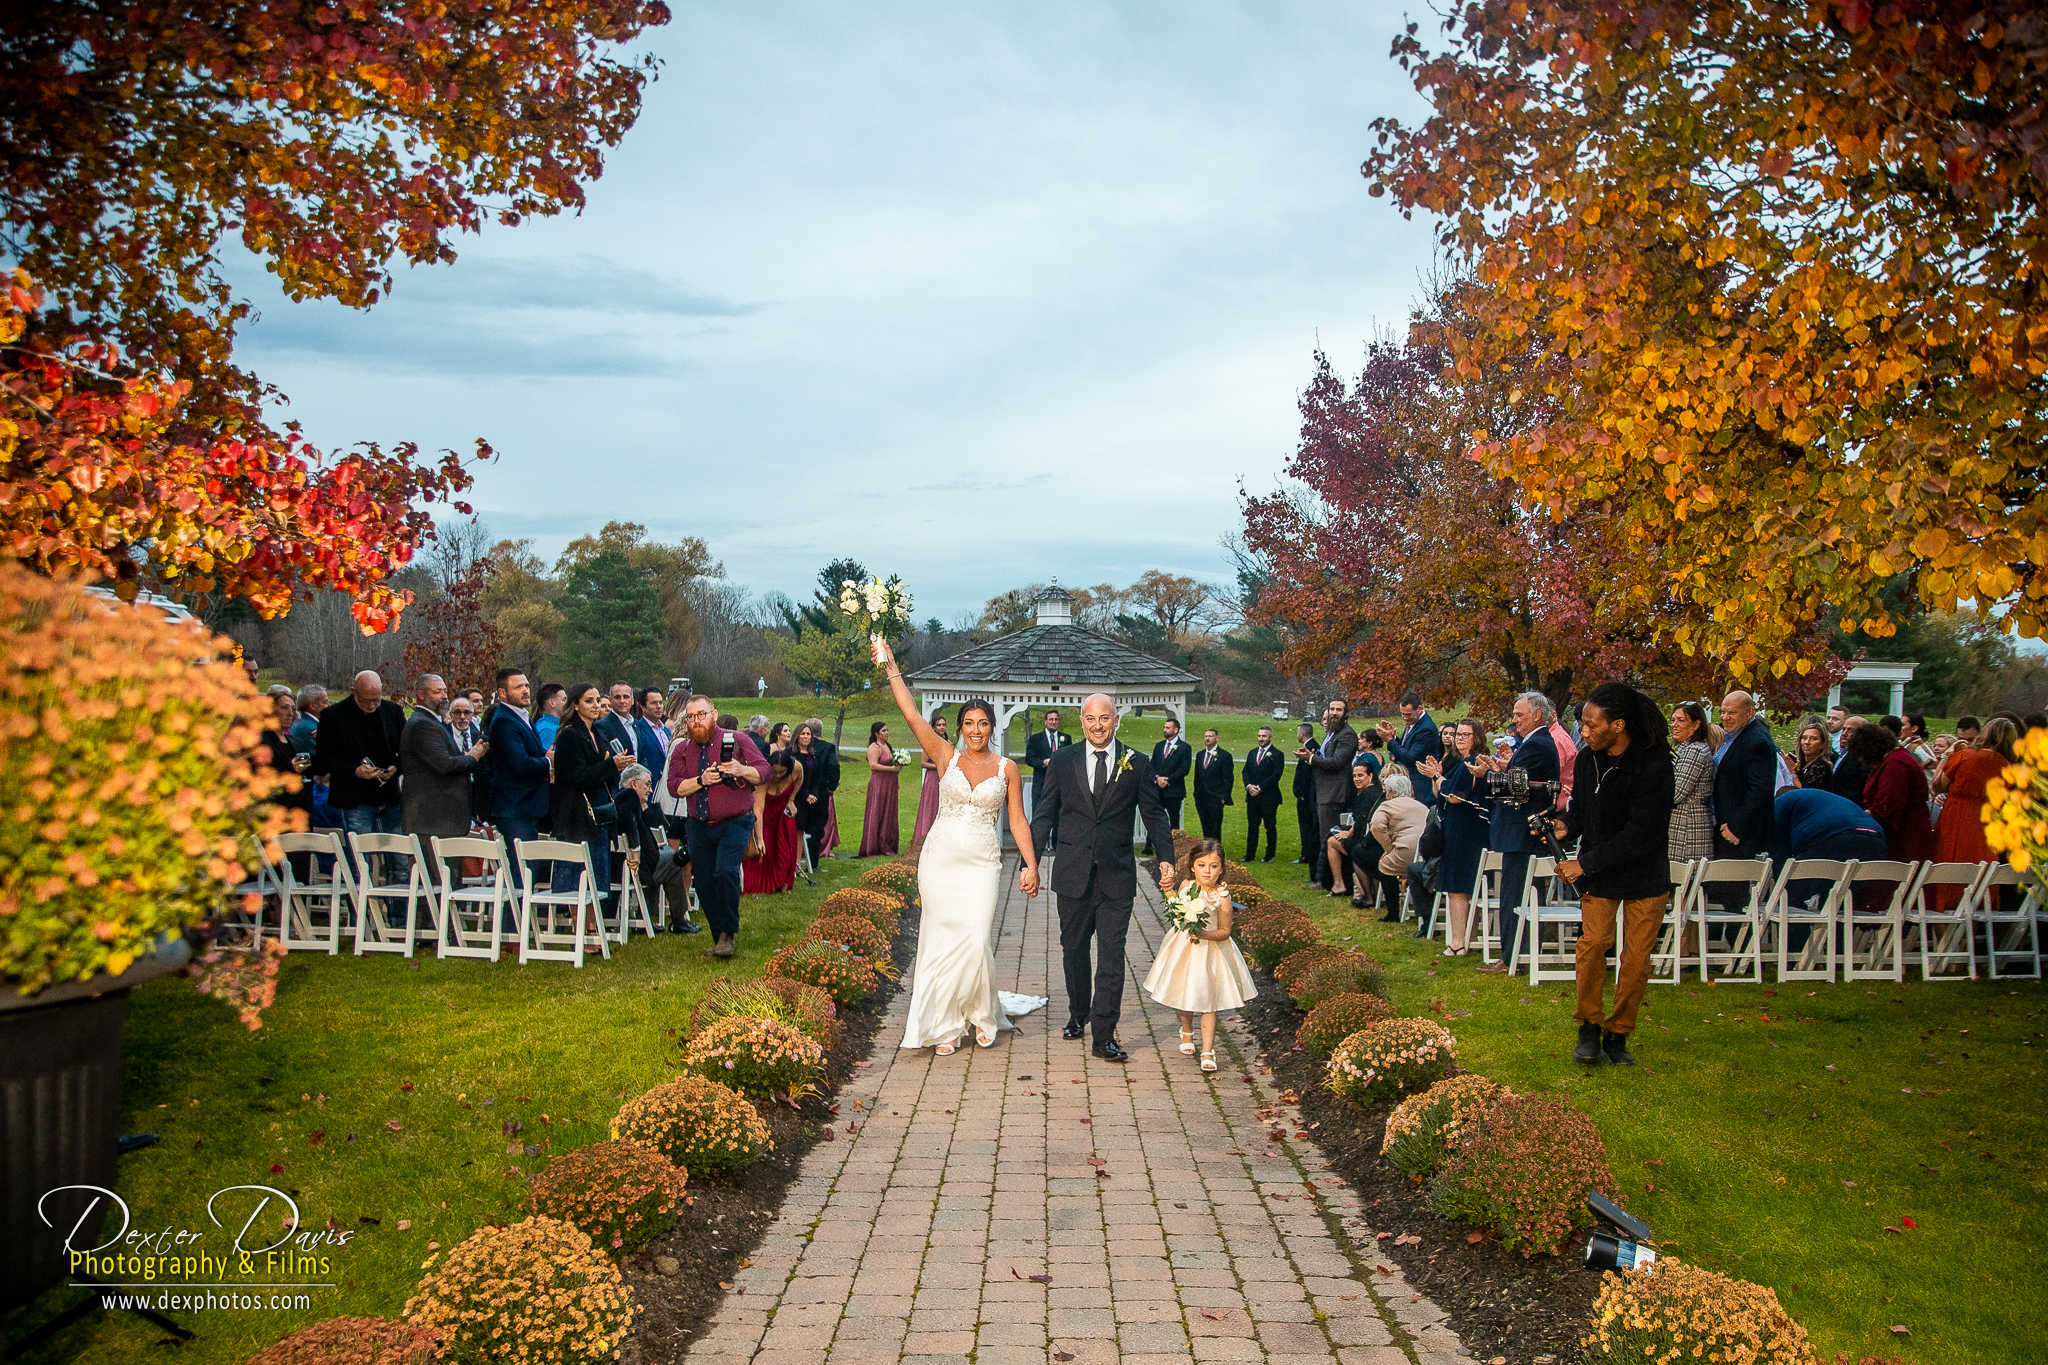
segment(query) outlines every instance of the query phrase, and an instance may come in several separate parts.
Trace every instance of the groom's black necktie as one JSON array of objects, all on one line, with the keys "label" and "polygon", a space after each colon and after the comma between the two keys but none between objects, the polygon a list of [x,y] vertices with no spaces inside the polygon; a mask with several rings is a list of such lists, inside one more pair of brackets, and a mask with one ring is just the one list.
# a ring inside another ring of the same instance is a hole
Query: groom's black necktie
[{"label": "groom's black necktie", "polygon": [[1107,750],[1098,750],[1095,755],[1096,765],[1093,791],[1099,795],[1106,786],[1107,776]]}]

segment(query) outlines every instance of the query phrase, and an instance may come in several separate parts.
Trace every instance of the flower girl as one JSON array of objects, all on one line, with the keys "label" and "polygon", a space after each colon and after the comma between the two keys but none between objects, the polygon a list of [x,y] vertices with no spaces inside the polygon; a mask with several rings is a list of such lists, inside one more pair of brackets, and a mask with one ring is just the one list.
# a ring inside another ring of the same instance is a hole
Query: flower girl
[{"label": "flower girl", "polygon": [[1157,1002],[1181,1012],[1180,1051],[1185,1055],[1194,1054],[1194,1015],[1201,1015],[1201,1070],[1216,1072],[1214,1039],[1217,1010],[1238,1008],[1257,993],[1255,984],[1241,953],[1231,937],[1232,905],[1228,886],[1223,882],[1224,856],[1218,841],[1204,840],[1193,845],[1189,860],[1194,879],[1175,893],[1169,888],[1166,908],[1169,930],[1142,988]]}]

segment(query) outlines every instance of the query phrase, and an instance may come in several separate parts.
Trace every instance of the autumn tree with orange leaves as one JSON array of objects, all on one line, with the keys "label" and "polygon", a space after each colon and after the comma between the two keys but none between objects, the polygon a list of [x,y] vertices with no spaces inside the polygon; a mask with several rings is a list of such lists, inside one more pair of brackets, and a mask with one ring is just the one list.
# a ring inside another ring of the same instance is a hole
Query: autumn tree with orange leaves
[{"label": "autumn tree with orange leaves", "polygon": [[1540,415],[1524,429],[1477,428],[1467,448],[1560,525],[1593,509],[1619,554],[1654,567],[1628,590],[1639,609],[1664,596],[1693,609],[1669,629],[1672,645],[1724,660],[1737,677],[1779,676],[1814,666],[1801,632],[1834,608],[1846,629],[1890,633],[1880,591],[1899,573],[1930,609],[1969,605],[2030,637],[2048,627],[2048,250],[2040,204],[2048,178],[2048,18],[2034,0],[1676,0],[1662,4],[1474,0],[1445,21],[1443,50],[1432,50],[1412,25],[1393,49],[1435,111],[1417,127],[1383,119],[1365,177],[1405,211],[1441,215],[1440,237],[1476,272],[1475,327],[1450,339],[1449,360],[1461,376],[1479,377],[1531,350],[1543,357]]},{"label": "autumn tree with orange leaves", "polygon": [[[1702,695],[1726,677],[1711,659],[1668,648],[1671,632],[1698,621],[1698,613],[1657,590],[1656,575],[1631,554],[1612,509],[1587,503],[1558,519],[1528,510],[1517,486],[1493,476],[1467,456],[1471,430],[1519,433],[1550,417],[1543,370],[1556,362],[1531,351],[1479,377],[1461,376],[1446,358],[1475,323],[1463,309],[1475,292],[1470,282],[1452,282],[1425,303],[1407,343],[1375,341],[1355,382],[1347,384],[1321,352],[1301,401],[1301,441],[1281,491],[1245,500],[1244,548],[1257,562],[1261,583],[1248,622],[1276,626],[1285,646],[1275,664],[1291,676],[1333,667],[1347,691],[1364,701],[1390,702],[1411,685],[1437,704],[1468,700],[1484,714],[1503,714],[1516,692],[1540,690],[1561,709],[1606,680],[1626,679],[1670,696]],[[1826,657],[1824,632],[1809,627],[1799,638],[1802,656],[1830,682],[1843,665]]]},{"label": "autumn tree with orange leaves", "polygon": [[0,9],[0,244],[16,266],[0,320],[0,551],[48,571],[74,565],[111,578],[129,596],[145,578],[178,590],[242,595],[267,616],[288,610],[295,589],[346,590],[366,631],[389,627],[410,596],[385,584],[432,531],[431,504],[457,499],[471,478],[456,454],[423,464],[414,445],[325,454],[267,421],[262,405],[275,394],[233,360],[235,330],[249,312],[219,269],[230,233],[265,263],[289,296],[369,307],[390,289],[393,262],[449,262],[454,234],[573,209],[637,114],[652,59],[621,60],[613,50],[669,15],[649,0],[467,0],[285,5],[239,0],[103,7],[62,0],[26,0]]}]

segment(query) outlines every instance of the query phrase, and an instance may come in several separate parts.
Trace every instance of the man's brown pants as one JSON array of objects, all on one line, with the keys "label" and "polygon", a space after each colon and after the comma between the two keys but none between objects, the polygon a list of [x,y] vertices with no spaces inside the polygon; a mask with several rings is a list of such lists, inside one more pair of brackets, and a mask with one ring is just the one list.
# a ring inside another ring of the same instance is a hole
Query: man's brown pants
[{"label": "man's brown pants", "polygon": [[[1650,957],[1661,930],[1668,901],[1665,895],[1626,900],[1587,895],[1582,897],[1582,927],[1576,948],[1577,1022],[1599,1024],[1605,1032],[1626,1035],[1633,1032],[1650,973]],[[1612,1013],[1603,1020],[1602,997],[1606,971],[1605,955],[1615,943],[1617,912],[1625,915],[1622,957]]]}]

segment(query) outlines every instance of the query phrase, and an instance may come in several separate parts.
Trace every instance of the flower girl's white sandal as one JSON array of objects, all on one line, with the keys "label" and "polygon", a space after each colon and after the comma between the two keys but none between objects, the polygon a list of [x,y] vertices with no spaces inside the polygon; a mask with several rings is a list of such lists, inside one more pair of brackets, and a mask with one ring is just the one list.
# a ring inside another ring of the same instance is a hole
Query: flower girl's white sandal
[{"label": "flower girl's white sandal", "polygon": [[1202,1050],[1200,1068],[1204,1072],[1212,1073],[1218,1071],[1214,1050]]},{"label": "flower girl's white sandal", "polygon": [[1184,1055],[1194,1055],[1197,1051],[1194,1041],[1195,1036],[1192,1030],[1182,1028],[1180,1032],[1180,1041],[1179,1050]]}]

